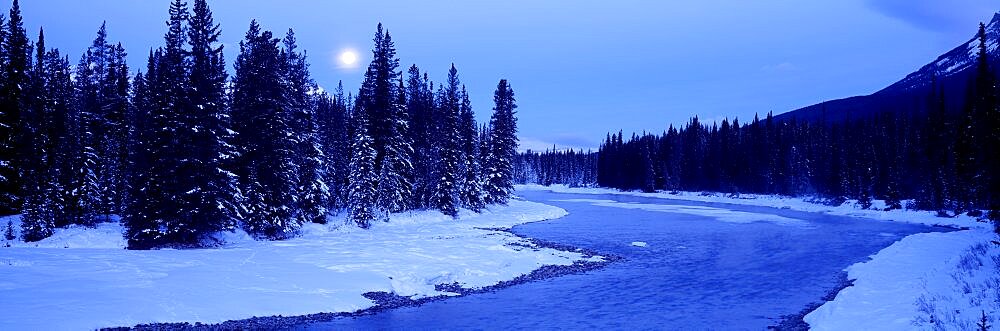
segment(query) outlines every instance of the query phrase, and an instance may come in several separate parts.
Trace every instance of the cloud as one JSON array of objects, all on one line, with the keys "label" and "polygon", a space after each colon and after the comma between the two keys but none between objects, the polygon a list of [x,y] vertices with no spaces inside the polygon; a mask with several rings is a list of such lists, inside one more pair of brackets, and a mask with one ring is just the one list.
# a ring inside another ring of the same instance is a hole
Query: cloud
[{"label": "cloud", "polygon": [[872,9],[888,17],[897,19],[918,28],[937,32],[970,34],[975,32],[976,24],[981,20],[988,19],[999,9],[995,0],[950,0],[946,1],[934,0],[865,0],[866,5]]}]

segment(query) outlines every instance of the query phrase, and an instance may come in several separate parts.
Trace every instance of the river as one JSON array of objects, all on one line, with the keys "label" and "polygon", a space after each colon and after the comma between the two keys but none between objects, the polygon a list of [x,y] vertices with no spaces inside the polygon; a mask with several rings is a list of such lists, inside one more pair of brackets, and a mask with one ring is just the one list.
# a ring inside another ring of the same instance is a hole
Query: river
[{"label": "river", "polygon": [[518,193],[525,199],[558,206],[571,213],[560,219],[517,226],[512,230],[519,235],[623,256],[624,260],[595,271],[532,282],[495,291],[432,302],[416,307],[395,309],[368,316],[345,318],[302,327],[308,329],[607,329],[761,330],[775,324],[783,316],[798,313],[840,286],[844,275],[842,270],[909,234],[943,230],[920,225],[794,211],[785,209],[611,195],[582,195],[530,191]]}]

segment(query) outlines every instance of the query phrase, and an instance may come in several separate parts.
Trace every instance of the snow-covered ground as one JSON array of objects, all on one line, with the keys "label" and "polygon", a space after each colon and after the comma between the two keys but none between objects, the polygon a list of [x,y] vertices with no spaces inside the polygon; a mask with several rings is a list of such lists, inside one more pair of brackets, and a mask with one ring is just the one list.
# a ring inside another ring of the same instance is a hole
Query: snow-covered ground
[{"label": "snow-covered ground", "polygon": [[[506,228],[519,224],[562,217],[567,213],[559,208],[527,201],[511,201],[510,206],[496,207],[477,215],[464,210],[457,221],[434,211],[394,215],[392,222],[375,224],[368,231],[349,226],[307,226],[300,237],[286,241],[260,242],[251,240],[245,233],[226,235],[224,247],[213,249],[134,251],[125,250],[118,223],[103,223],[96,229],[79,228],[59,229],[54,236],[37,243],[12,243],[13,247],[0,247],[0,330],[56,330],[124,326],[155,322],[200,322],[213,323],[256,316],[301,315],[322,312],[354,311],[375,305],[361,293],[383,291],[414,298],[445,294],[435,290],[434,284],[458,283],[465,287],[484,287],[528,273],[544,265],[568,265],[583,258],[582,254],[538,247],[507,232],[486,230],[481,228]],[[7,220],[17,221],[17,217],[0,218],[0,226],[6,227]]]},{"label": "snow-covered ground", "polygon": [[805,320],[814,330],[977,330],[976,324],[984,311],[988,316],[990,325],[1000,325],[1000,248],[988,241],[996,239],[996,235],[985,231],[969,230],[946,233],[922,233],[909,236],[875,254],[871,261],[856,264],[847,268],[848,278],[855,280],[853,286],[843,289],[834,300],[823,305],[806,316]]},{"label": "snow-covered ground", "polygon": [[[822,305],[804,318],[811,328],[817,330],[902,330],[925,329],[976,329],[983,312],[988,315],[989,325],[1000,326],[1000,245],[991,242],[998,239],[991,225],[967,216],[941,218],[932,212],[907,210],[864,210],[851,201],[839,206],[830,206],[811,202],[810,198],[804,198],[743,194],[733,198],[723,194],[704,194],[696,192],[658,193],[625,192],[599,188],[571,188],[559,186],[518,185],[517,190],[538,190],[582,194],[611,194],[772,207],[828,214],[934,225],[941,225],[969,229],[960,231],[914,234],[901,240],[871,256],[871,260],[855,264],[847,268],[848,276],[855,283],[838,293],[835,299]],[[884,201],[874,201],[874,207],[884,206]]]},{"label": "snow-covered ground", "polygon": [[632,192],[626,192],[604,188],[570,188],[564,185],[543,186],[539,185],[517,185],[516,190],[538,190],[562,193],[585,194],[600,194],[623,195],[693,201],[724,203],[743,205],[762,206],[835,215],[914,223],[962,228],[966,227],[988,229],[991,225],[981,222],[977,222],[975,218],[966,216],[947,218],[937,217],[936,213],[927,211],[901,210],[883,211],[886,202],[880,200],[872,200],[873,209],[862,209],[856,201],[850,200],[839,206],[830,206],[815,202],[811,197],[788,197],[773,195],[741,194],[733,197],[720,193],[682,192],[671,193],[661,192],[652,193]]}]

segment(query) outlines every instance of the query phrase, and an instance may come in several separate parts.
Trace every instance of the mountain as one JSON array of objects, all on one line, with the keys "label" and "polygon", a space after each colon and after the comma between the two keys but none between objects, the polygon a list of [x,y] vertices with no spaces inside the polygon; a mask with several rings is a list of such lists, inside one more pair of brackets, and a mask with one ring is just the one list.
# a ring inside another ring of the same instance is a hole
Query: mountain
[{"label": "mountain", "polygon": [[[926,113],[932,83],[936,78],[938,85],[942,90],[950,110],[961,109],[966,97],[966,88],[972,76],[978,55],[978,40],[974,33],[972,38],[897,82],[872,94],[827,101],[774,116],[778,119],[790,120],[794,118],[800,121],[824,121],[832,123],[867,117],[886,112],[909,112],[914,116],[920,116]],[[997,47],[1000,40],[1000,13],[996,13],[986,28],[986,43],[991,65],[995,72],[1000,66],[1000,52]]]}]

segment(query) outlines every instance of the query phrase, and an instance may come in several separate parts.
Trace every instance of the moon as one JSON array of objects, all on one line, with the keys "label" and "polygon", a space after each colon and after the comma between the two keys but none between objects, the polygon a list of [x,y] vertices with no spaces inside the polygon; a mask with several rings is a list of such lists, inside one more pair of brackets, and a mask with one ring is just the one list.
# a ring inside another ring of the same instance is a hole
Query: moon
[{"label": "moon", "polygon": [[347,49],[340,52],[337,58],[342,67],[354,67],[357,63],[359,58],[357,52],[351,49]]}]

